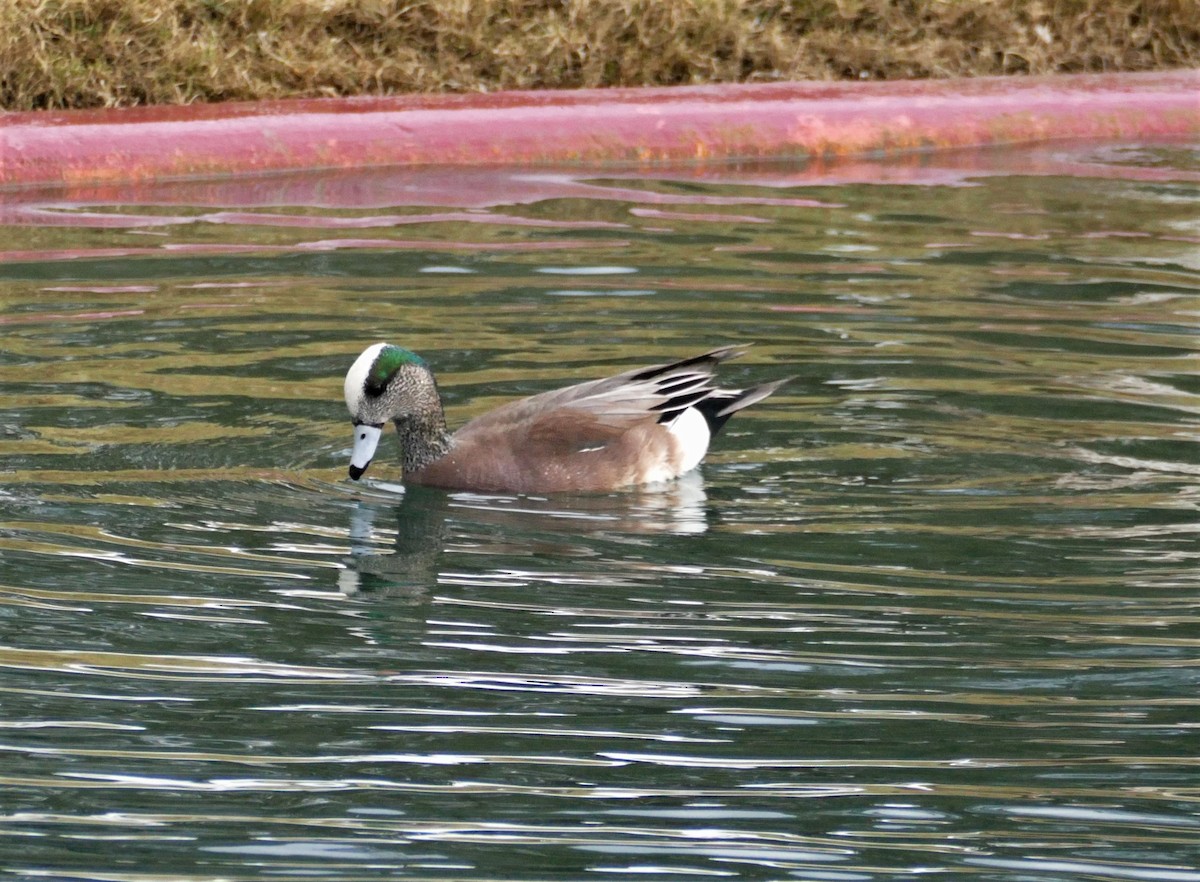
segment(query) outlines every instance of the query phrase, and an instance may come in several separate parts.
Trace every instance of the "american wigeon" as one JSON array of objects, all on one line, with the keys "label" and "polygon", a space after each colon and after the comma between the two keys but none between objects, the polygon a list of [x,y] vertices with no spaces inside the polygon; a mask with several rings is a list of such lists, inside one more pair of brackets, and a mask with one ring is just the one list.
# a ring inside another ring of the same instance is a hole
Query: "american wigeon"
[{"label": "american wigeon", "polygon": [[371,462],[386,422],[394,421],[402,447],[401,463],[405,482],[459,490],[534,493],[565,491],[600,491],[673,479],[696,467],[706,453],[710,441],[732,414],[770,395],[791,377],[741,390],[712,386],[715,365],[744,353],[739,347],[724,347],[672,363],[630,370],[609,378],[586,382],[508,403],[467,423],[455,433],[448,433],[442,403],[431,369],[421,357],[401,347],[379,342],[367,348],[349,368],[343,389],[355,430],[349,476],[359,480]]}]

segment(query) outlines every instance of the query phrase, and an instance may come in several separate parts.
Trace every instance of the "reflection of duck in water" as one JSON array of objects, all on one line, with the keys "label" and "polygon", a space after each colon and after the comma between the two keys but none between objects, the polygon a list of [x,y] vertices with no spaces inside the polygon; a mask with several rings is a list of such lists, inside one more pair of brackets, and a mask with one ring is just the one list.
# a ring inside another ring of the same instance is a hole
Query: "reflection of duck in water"
[{"label": "reflection of duck in water", "polygon": [[711,383],[716,364],[742,354],[741,348],[725,347],[674,363],[630,370],[610,378],[586,382],[509,403],[471,421],[452,435],[447,430],[442,403],[432,372],[424,360],[408,350],[380,342],[367,348],[350,368],[345,381],[345,398],[356,429],[349,476],[357,481],[369,466],[387,420],[394,421],[401,441],[404,482],[462,490],[532,493],[605,490],[674,479],[697,466],[707,451],[710,440],[734,413],[773,394],[787,379],[740,390],[718,388]]},{"label": "reflection of duck in water", "polygon": [[352,510],[349,527],[350,553],[338,575],[338,588],[347,595],[367,590],[421,601],[440,582],[446,554],[468,554],[475,565],[487,555],[499,555],[510,565],[519,560],[588,558],[596,555],[598,545],[618,537],[696,535],[708,530],[706,496],[700,472],[694,471],[667,485],[640,492],[529,497],[447,492],[415,485],[405,489],[397,504],[384,504],[378,499],[359,501]]},{"label": "reflection of duck in water", "polygon": [[405,493],[399,506],[394,509],[397,515],[394,538],[389,549],[383,536],[377,535],[376,517],[389,509],[379,505],[359,502],[352,511],[349,528],[350,554],[338,576],[338,587],[344,594],[354,594],[365,589],[387,587],[390,594],[405,593],[415,601],[421,599],[436,585],[440,559],[447,545],[449,528],[449,496],[441,491],[415,488]]}]

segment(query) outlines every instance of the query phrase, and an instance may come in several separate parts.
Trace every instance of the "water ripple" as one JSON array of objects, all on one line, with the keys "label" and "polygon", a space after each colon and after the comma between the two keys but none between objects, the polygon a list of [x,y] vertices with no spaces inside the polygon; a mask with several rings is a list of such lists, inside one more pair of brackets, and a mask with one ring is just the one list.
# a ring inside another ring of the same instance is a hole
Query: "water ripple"
[{"label": "water ripple", "polygon": [[[1185,144],[1109,153],[1057,145],[1104,176],[1016,175],[1000,156],[977,178],[958,165],[922,172],[957,186],[873,184],[766,164],[591,177],[555,171],[481,172],[468,205],[446,203],[446,171],[151,185],[135,193],[27,194],[2,214],[9,238],[0,257],[0,622],[4,622],[0,834],[11,843],[0,868],[14,878],[150,880],[684,878],[882,880],[926,874],[983,879],[1193,879],[1200,857],[1195,719],[1200,697],[1196,548],[1197,466],[1195,151]],[[453,424],[515,397],[725,342],[754,342],[746,358],[722,366],[731,386],[797,374],[784,390],[729,422],[700,472],[664,489],[546,498],[403,488],[390,433],[369,482],[345,479],[348,430],[339,383],[348,361],[377,335],[414,347],[434,364]]]}]

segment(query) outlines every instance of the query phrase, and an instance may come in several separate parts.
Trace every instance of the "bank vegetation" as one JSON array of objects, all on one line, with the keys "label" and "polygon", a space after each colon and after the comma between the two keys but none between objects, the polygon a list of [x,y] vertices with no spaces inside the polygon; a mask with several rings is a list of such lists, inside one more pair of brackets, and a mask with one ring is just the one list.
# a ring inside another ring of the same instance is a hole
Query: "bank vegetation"
[{"label": "bank vegetation", "polygon": [[303,97],[746,82],[803,79],[885,79],[1145,70],[1200,66],[1200,0],[686,0],[194,0],[0,0],[0,109],[47,109]]}]

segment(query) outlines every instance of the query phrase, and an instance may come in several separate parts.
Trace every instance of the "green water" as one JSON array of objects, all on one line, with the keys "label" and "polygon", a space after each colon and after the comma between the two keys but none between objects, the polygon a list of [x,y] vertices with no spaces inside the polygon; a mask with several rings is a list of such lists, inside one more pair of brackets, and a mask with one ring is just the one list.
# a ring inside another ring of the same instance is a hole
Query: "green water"
[{"label": "green water", "polygon": [[[752,879],[1200,880],[1200,543],[1200,172],[1196,150],[1178,146],[1087,152],[1080,174],[948,173],[942,183],[818,181],[786,166],[649,173],[476,172],[468,181],[402,171],[76,194],[6,194],[0,258],[0,875],[27,880]],[[414,349],[435,367],[453,424],[511,398],[732,342],[755,345],[722,373],[735,386],[797,374],[792,385],[731,421],[700,471],[666,490],[538,499],[398,490],[390,431],[364,487],[344,479],[350,438],[341,377],[363,346],[382,338]]]}]

